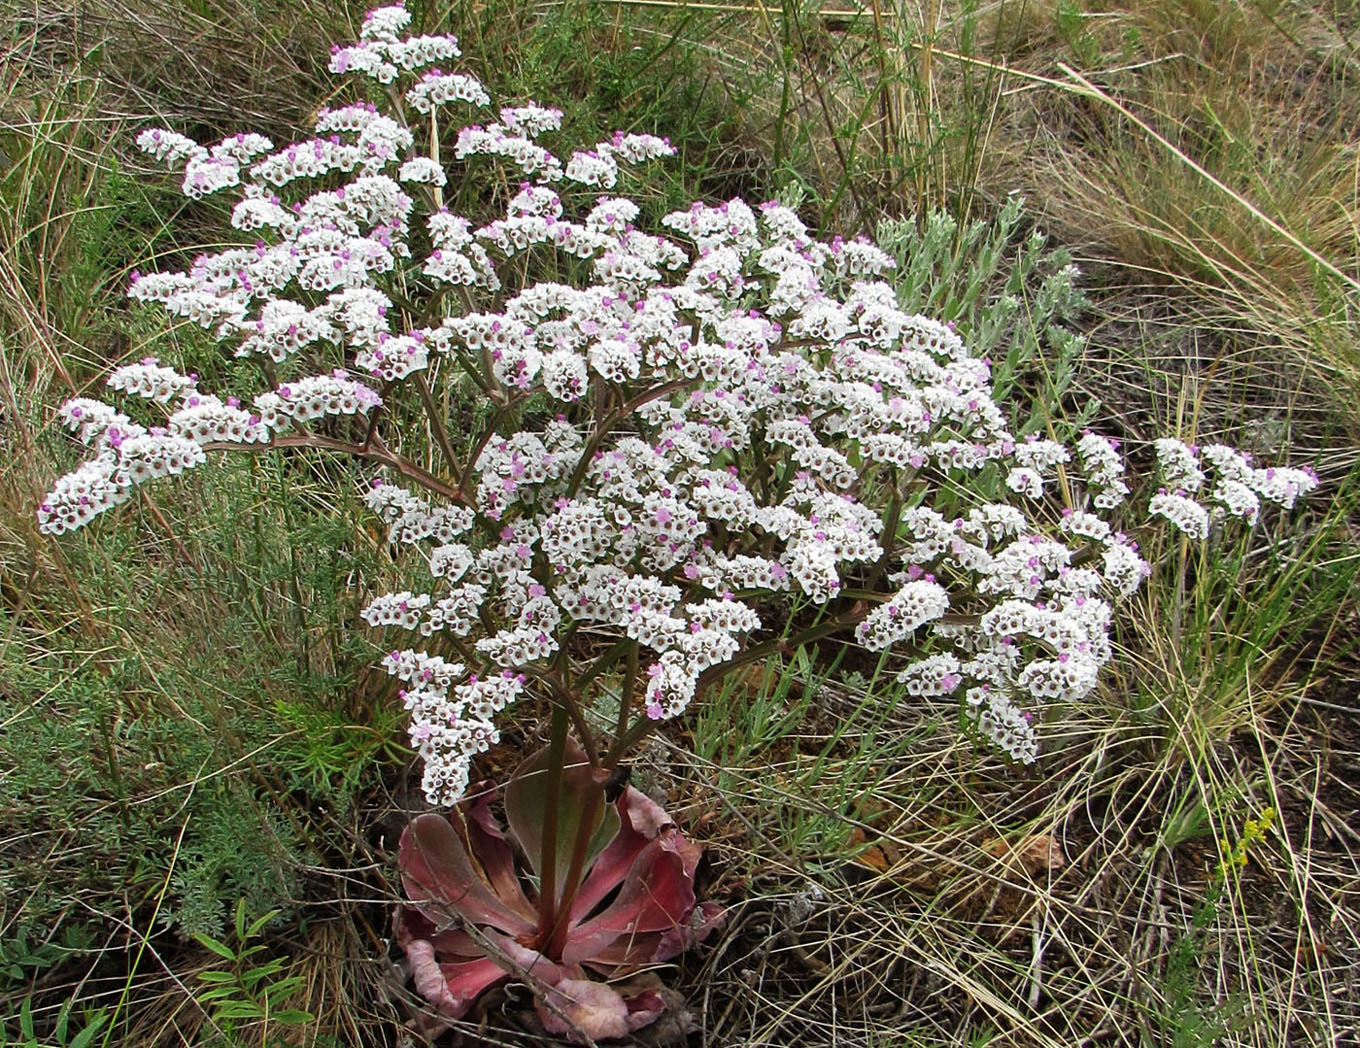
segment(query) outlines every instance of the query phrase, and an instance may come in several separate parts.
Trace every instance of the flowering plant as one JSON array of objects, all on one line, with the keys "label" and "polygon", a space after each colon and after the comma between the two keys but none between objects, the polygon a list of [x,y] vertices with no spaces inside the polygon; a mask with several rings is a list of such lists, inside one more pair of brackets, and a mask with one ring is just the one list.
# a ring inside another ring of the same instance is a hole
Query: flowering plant
[{"label": "flowering plant", "polygon": [[[188,196],[237,191],[231,226],[256,241],[199,257],[187,272],[134,275],[131,296],[197,322],[260,368],[270,385],[247,404],[200,390],[197,379],[151,358],[115,370],[109,388],[156,404],[164,416],[145,425],[99,400],[73,399],[60,416],[94,455],[55,485],[37,512],[43,531],[60,535],[129,499],[138,484],[202,465],[213,451],[308,447],[356,456],[378,467],[366,500],[396,544],[418,549],[431,582],[371,600],[365,622],[417,633],[421,646],[394,647],[384,665],[400,682],[430,804],[463,802],[476,755],[498,741],[497,714],[529,694],[551,705],[550,744],[511,784],[506,815],[535,879],[527,896],[483,798],[414,822],[402,846],[401,870],[414,905],[398,922],[421,992],[455,1018],[490,981],[530,973],[559,1028],[596,1037],[656,1014],[655,1003],[562,1008],[562,1000],[606,1000],[585,971],[617,976],[671,956],[709,928],[716,912],[694,906],[692,846],[631,791],[610,803],[605,785],[634,745],[735,665],[839,633],[894,657],[907,695],[958,696],[963,724],[1016,761],[1033,762],[1040,746],[1032,710],[1089,695],[1110,656],[1113,613],[1149,570],[1114,516],[1129,493],[1118,443],[1088,431],[1073,443],[1011,437],[989,368],[949,325],[903,311],[888,277],[895,260],[869,240],[819,242],[788,205],[698,204],[662,218],[663,236],[638,228],[639,205],[614,191],[630,168],[674,153],[667,140],[624,132],[564,159],[545,144],[561,133],[561,112],[533,104],[501,107],[491,121],[464,125],[447,114],[491,105],[477,79],[433,67],[459,56],[453,36],[403,36],[410,15],[393,5],[370,12],[358,43],[333,50],[330,69],[369,82],[374,99],[320,111],[313,139],[279,148],[260,135],[240,134],[205,148],[170,130],[145,131],[138,144],[182,170]],[[1259,469],[1235,450],[1162,441],[1155,448],[1166,485],[1149,512],[1198,539],[1217,515],[1255,521],[1263,500],[1287,507],[1317,484],[1305,469]],[[624,923],[602,935],[601,914],[642,892],[659,866],[647,843],[666,838],[678,885],[660,928]],[[505,177],[504,215],[481,225],[446,208],[444,187],[482,165]],[[416,403],[432,436],[429,454],[403,446],[395,405]],[[607,685],[617,690],[617,723],[607,736],[586,716],[592,697]],[[486,407],[475,424],[449,414],[450,398],[471,393]]]}]

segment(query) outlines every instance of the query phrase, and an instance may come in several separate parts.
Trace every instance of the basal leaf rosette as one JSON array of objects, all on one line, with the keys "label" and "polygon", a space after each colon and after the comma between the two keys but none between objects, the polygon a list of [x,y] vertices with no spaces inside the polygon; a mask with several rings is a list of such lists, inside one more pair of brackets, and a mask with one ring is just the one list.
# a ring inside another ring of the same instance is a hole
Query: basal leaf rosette
[{"label": "basal leaf rosette", "polygon": [[[446,1021],[461,1018],[484,991],[510,978],[534,987],[539,1015],[550,1033],[598,1040],[622,1037],[656,1020],[666,1005],[649,982],[629,983],[628,977],[672,959],[710,933],[723,915],[720,906],[695,902],[694,877],[702,849],[683,836],[660,807],[636,789],[626,787],[611,805],[603,804],[604,785],[575,743],[568,743],[568,765],[558,803],[564,813],[596,813],[585,872],[571,898],[558,897],[560,926],[543,930],[535,885],[543,885],[539,860],[545,795],[543,754],[538,755],[517,772],[505,792],[509,838],[493,816],[491,790],[459,804],[448,815],[419,815],[401,836],[399,867],[409,904],[397,913],[397,943],[405,952],[417,990]],[[531,869],[540,876],[529,882],[520,873]]]}]

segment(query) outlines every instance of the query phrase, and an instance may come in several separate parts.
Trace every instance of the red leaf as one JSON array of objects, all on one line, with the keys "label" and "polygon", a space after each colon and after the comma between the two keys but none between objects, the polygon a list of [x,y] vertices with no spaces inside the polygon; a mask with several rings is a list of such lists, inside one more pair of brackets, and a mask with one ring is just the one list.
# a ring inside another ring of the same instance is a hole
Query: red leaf
[{"label": "red leaf", "polygon": [[[676,831],[670,830],[660,838],[648,843],[636,858],[615,899],[603,912],[574,929],[563,952],[564,960],[573,963],[589,963],[614,940],[622,937],[632,939],[649,932],[661,932],[680,927],[686,922],[695,904],[693,888],[693,864],[687,869],[682,850],[670,839],[680,837]],[[629,951],[629,963],[639,965],[650,963],[651,955]],[[682,839],[677,843],[696,848]]]},{"label": "red leaf", "polygon": [[536,920],[536,911],[526,896],[516,871],[513,851],[491,812],[492,791],[485,791],[466,812],[466,828],[468,851],[479,861],[495,893],[508,906],[531,922]]},{"label": "red leaf", "polygon": [[452,1019],[461,1018],[480,995],[493,985],[508,978],[509,974],[487,957],[464,962],[438,962],[433,944],[428,940],[418,939],[410,942],[405,949],[416,990],[444,1017]]},{"label": "red leaf", "polygon": [[669,960],[702,941],[723,922],[726,912],[722,906],[713,902],[704,902],[695,907],[684,924],[668,930],[661,935],[656,949],[651,959],[651,964]]},{"label": "red leaf", "polygon": [[[703,850],[680,833],[662,808],[635,789],[626,789],[613,805],[603,805],[603,773],[589,766],[579,746],[569,741],[565,753],[568,764],[559,793],[560,840],[554,858],[564,873],[579,829],[590,836],[586,873],[569,913],[561,953],[547,957],[533,907],[523,888],[515,851],[490,811],[490,793],[460,806],[447,820],[435,815],[418,816],[402,839],[399,866],[414,907],[400,911],[397,942],[406,948],[419,991],[446,1016],[459,1017],[479,993],[507,976],[523,980],[534,991],[546,1029],[574,1040],[620,1038],[656,1020],[667,1006],[655,983],[608,985],[591,977],[587,969],[614,980],[673,957],[706,936],[724,915],[717,904],[695,905],[693,880]],[[506,810],[512,833],[536,869],[541,863],[543,821],[547,811],[546,752],[528,759],[506,789]],[[587,812],[602,810],[600,819],[588,819]]]},{"label": "red leaf", "polygon": [[[420,914],[404,907],[398,914],[396,933],[397,944],[404,949],[417,992],[445,1018],[454,1019],[462,1017],[478,996],[491,986],[508,977],[509,973],[476,950],[470,954],[468,960],[449,961],[447,951],[455,945],[455,937],[469,938],[463,932],[442,932],[429,939],[426,934],[432,927]],[[454,948],[455,955],[464,953],[462,948]]]},{"label": "red leaf", "polygon": [[625,999],[628,1009],[628,1024],[630,1031],[636,1031],[656,1021],[664,1011],[666,1006],[660,994],[653,990],[646,990]]},{"label": "red leaf", "polygon": [[622,884],[643,848],[658,835],[662,826],[671,824],[661,807],[630,786],[614,804],[621,817],[619,832],[600,855],[581,886],[572,907],[571,920],[577,922],[590,914],[609,893]]},{"label": "red leaf", "polygon": [[512,934],[532,931],[533,922],[512,909],[483,880],[467,854],[463,841],[446,818],[428,812],[419,816],[407,827],[400,842],[398,865],[408,898],[430,920],[441,928],[458,919],[491,926]]}]

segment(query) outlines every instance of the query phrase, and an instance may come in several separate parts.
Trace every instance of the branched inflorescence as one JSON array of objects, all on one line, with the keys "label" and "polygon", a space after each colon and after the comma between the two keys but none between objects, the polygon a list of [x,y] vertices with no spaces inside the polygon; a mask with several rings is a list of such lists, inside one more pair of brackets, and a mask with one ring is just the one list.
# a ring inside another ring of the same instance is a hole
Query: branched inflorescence
[{"label": "branched inflorescence", "polygon": [[[631,167],[674,152],[663,138],[623,133],[562,159],[539,140],[560,133],[562,112],[530,104],[499,109],[498,119],[458,126],[455,115],[490,105],[474,77],[433,68],[459,56],[452,36],[402,38],[410,17],[396,5],[371,12],[359,43],[333,51],[331,70],[367,79],[391,111],[366,101],[320,112],[314,138],[278,149],[259,135],[239,135],[206,149],[168,130],[144,132],[141,147],[181,169],[189,196],[238,189],[231,225],[254,241],[199,258],[188,271],[135,277],[132,296],[199,323],[276,379],[247,406],[200,391],[196,380],[150,359],[114,371],[109,387],[165,408],[164,424],[146,428],[97,400],[72,400],[60,416],[95,455],[57,483],[38,511],[42,530],[59,535],[128,499],[136,484],[203,464],[206,450],[311,444],[368,456],[390,467],[366,497],[397,543],[420,548],[435,582],[427,592],[380,595],[362,613],[370,626],[401,627],[428,639],[429,650],[393,649],[385,667],[401,681],[430,801],[449,804],[465,792],[471,758],[498,738],[494,717],[531,687],[572,691],[573,655],[624,641],[637,655],[639,714],[656,721],[682,714],[700,686],[764,636],[784,633],[789,610],[824,605],[808,636],[842,628],[868,649],[898,652],[906,695],[958,698],[969,724],[1017,760],[1033,761],[1039,742],[1028,709],[1087,696],[1110,657],[1113,605],[1136,590],[1148,567],[1112,517],[1130,493],[1117,443],[1087,432],[1073,443],[1013,439],[992,390],[989,362],[975,358],[952,326],[902,311],[890,279],[894,260],[868,240],[819,242],[784,204],[702,203],[664,217],[662,235],[638,228],[639,206],[613,191]],[[1265,501],[1288,507],[1317,483],[1307,470],[1258,468],[1232,449],[1159,441],[1156,450],[1164,485],[1149,511],[1194,538],[1205,538],[1215,514],[1255,521]],[[461,379],[496,408],[483,432],[458,419],[431,418],[452,457],[441,473],[415,467],[382,442],[380,390],[436,408],[429,386]],[[482,224],[446,209],[442,189],[481,166],[514,173],[503,216]],[[360,415],[366,438],[346,444],[314,426]],[[553,259],[555,281],[526,279],[542,259]]]}]

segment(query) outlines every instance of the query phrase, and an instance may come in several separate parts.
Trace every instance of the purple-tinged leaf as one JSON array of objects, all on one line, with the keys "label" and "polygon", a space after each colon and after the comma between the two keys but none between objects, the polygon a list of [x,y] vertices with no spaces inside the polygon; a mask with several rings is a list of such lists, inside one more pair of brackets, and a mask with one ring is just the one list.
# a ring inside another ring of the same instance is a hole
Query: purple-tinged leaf
[{"label": "purple-tinged leaf", "polygon": [[671,959],[701,942],[722,923],[726,913],[724,907],[714,902],[703,902],[696,906],[685,923],[662,933],[650,963],[660,963]]},{"label": "purple-tinged leaf", "polygon": [[[479,995],[511,974],[484,955],[465,954],[462,949],[450,950],[457,937],[469,938],[462,932],[441,932],[429,938],[433,926],[412,909],[404,909],[397,915],[396,942],[405,952],[416,990],[443,1018],[454,1019],[462,1017]],[[450,960],[450,954],[468,956],[466,960]]]},{"label": "purple-tinged leaf", "polygon": [[624,997],[629,1010],[628,1023],[630,1031],[636,1031],[656,1021],[665,1010],[666,1005],[661,995],[654,990],[646,989],[634,995]]},{"label": "purple-tinged leaf", "polygon": [[405,950],[416,991],[444,1017],[454,1019],[462,1017],[477,997],[495,984],[508,978],[510,974],[487,958],[461,962],[437,962],[435,948],[429,940],[415,939],[406,945]]},{"label": "purple-tinged leaf", "polygon": [[[602,913],[573,929],[563,953],[564,960],[573,963],[589,964],[593,957],[617,939],[628,939],[655,932],[663,932],[680,927],[687,920],[695,904],[691,866],[687,877],[684,859],[672,848],[667,849],[668,837],[679,835],[672,831],[645,846],[637,857],[617,896]],[[650,962],[651,956],[630,957],[630,962],[639,965]]]},{"label": "purple-tinged leaf", "polygon": [[462,824],[466,834],[465,842],[472,857],[479,861],[488,881],[496,895],[511,909],[531,922],[536,920],[536,911],[524,893],[522,884],[516,872],[513,851],[491,812],[492,792],[486,791],[466,809],[466,821]]},{"label": "purple-tinged leaf", "polygon": [[424,915],[438,926],[444,926],[457,919],[490,926],[512,934],[528,933],[533,927],[533,922],[515,911],[493,891],[474,866],[460,837],[447,818],[427,812],[417,817],[404,832],[400,843],[398,865],[408,898]]},{"label": "purple-tinged leaf", "polygon": [[641,852],[671,821],[662,808],[639,791],[629,786],[614,804],[621,817],[619,831],[596,861],[572,905],[571,921],[577,922],[590,915],[609,893],[622,884]]},{"label": "purple-tinged leaf", "polygon": [[[594,976],[616,980],[670,959],[705,937],[719,923],[723,910],[715,904],[695,905],[693,881],[702,850],[683,836],[660,806],[632,788],[608,806],[603,801],[603,773],[589,767],[579,746],[569,740],[558,811],[561,836],[555,859],[564,875],[579,832],[589,836],[586,870],[560,938],[538,935],[536,915],[523,888],[516,854],[491,812],[489,793],[463,804],[447,819],[432,815],[418,817],[402,838],[400,868],[414,906],[403,908],[398,919],[398,943],[406,949],[418,989],[445,1018],[461,1017],[478,994],[508,976],[529,985],[546,1028],[571,1040],[605,1040],[624,1036],[656,1020],[668,1005],[654,978],[609,985]],[[514,837],[535,869],[540,865],[544,817],[547,810],[545,753],[528,759],[506,789],[506,812]],[[599,819],[587,818],[592,809],[605,812]]]}]

